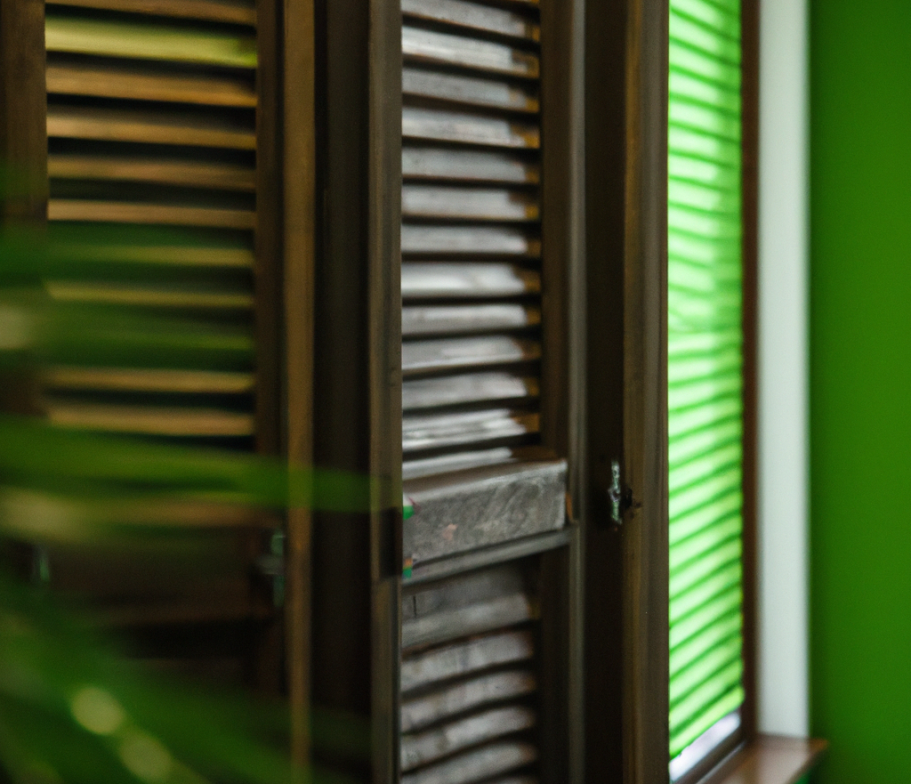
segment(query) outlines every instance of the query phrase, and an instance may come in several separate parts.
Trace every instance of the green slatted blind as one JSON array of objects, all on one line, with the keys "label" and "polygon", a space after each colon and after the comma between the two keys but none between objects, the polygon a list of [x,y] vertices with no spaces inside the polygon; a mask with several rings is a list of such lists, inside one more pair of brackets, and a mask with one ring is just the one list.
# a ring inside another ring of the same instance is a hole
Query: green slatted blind
[{"label": "green slatted blind", "polygon": [[670,0],[669,207],[669,379],[670,539],[670,754],[673,759],[690,747],[682,760],[705,747],[714,727],[739,725],[735,715],[742,703],[742,492],[741,159],[740,68],[740,0]]}]

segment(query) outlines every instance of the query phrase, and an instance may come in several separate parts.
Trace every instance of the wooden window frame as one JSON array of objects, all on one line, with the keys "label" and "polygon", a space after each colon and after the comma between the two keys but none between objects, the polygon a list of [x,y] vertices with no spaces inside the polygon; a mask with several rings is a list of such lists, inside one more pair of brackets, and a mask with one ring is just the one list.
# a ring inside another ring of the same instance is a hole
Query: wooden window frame
[{"label": "wooden window frame", "polygon": [[[668,0],[587,0],[586,151],[589,277],[589,405],[587,409],[591,503],[596,515],[586,532],[586,766],[588,782],[622,781],[626,784],[666,784],[668,780],[668,654],[667,325],[667,214]],[[823,742],[760,735],[757,726],[756,688],[757,536],[757,333],[759,82],[759,0],[742,0],[743,384],[744,700],[740,730],[680,780],[677,784],[789,784],[809,770],[826,748]],[[619,530],[603,525],[610,454],[621,454],[624,483],[631,489],[632,503]],[[598,259],[623,258],[622,269],[597,266]],[[622,384],[611,381],[609,367],[624,366]],[[602,339],[623,329],[623,345]],[[615,106],[624,108],[622,120],[616,117]],[[623,322],[611,309],[619,306]]]}]

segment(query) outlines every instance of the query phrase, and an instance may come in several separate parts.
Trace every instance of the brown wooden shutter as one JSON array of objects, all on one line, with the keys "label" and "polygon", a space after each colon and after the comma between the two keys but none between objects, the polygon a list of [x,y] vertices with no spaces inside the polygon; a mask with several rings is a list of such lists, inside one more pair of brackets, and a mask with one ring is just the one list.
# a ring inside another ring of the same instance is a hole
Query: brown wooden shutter
[{"label": "brown wooden shutter", "polygon": [[[49,224],[86,232],[86,251],[102,262],[95,275],[46,281],[50,296],[60,302],[94,303],[187,324],[187,335],[199,337],[198,347],[169,357],[137,355],[127,366],[74,361],[51,367],[44,381],[44,408],[50,421],[60,426],[233,450],[274,449],[274,439],[262,415],[277,379],[263,383],[262,336],[264,259],[256,228],[268,231],[257,169],[263,141],[263,126],[258,127],[257,18],[254,0],[54,0],[46,3]],[[51,554],[52,582],[62,589],[88,593],[106,621],[129,629],[144,657],[198,664],[200,670],[251,680],[258,649],[275,614],[268,591],[256,588],[255,563],[269,536],[250,532],[250,519],[215,506],[173,521],[185,524],[184,542],[117,553],[64,552]],[[276,684],[280,676],[277,668],[264,679]]]},{"label": "brown wooden shutter", "polygon": [[577,545],[568,514],[573,384],[570,370],[573,228],[567,214],[577,157],[571,136],[574,80],[570,70],[572,5],[520,1],[403,0],[402,231],[402,381],[404,495],[415,511],[404,523],[405,585],[402,614],[402,783],[571,781],[567,734],[576,710],[566,665],[577,654],[570,620],[575,572],[566,553]]}]

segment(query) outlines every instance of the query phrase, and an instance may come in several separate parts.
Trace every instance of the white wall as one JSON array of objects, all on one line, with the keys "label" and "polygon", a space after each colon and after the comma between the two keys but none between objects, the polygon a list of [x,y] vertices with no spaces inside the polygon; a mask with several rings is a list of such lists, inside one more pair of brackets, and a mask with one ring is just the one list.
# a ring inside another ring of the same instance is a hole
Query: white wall
[{"label": "white wall", "polygon": [[808,734],[808,559],[807,536],[808,502],[808,418],[807,273],[808,247],[808,119],[807,0],[760,0],[761,24],[760,91],[759,306],[759,662],[759,731],[795,735]]}]

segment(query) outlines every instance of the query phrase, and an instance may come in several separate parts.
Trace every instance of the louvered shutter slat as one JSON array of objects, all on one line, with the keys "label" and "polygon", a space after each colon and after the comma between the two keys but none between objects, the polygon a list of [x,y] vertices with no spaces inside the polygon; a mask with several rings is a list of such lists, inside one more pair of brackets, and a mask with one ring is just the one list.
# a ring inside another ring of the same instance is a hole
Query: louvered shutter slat
[{"label": "louvered shutter slat", "polygon": [[[49,228],[73,238],[45,288],[51,298],[67,306],[97,305],[91,339],[53,359],[41,381],[45,416],[56,426],[237,450],[251,450],[257,435],[254,334],[254,234],[257,227],[257,55],[253,0],[48,0],[46,7]],[[90,509],[91,518],[153,526],[163,524],[183,526],[182,540],[193,546],[193,563],[164,540],[148,549],[101,554],[58,548],[51,553],[52,585],[90,598],[98,621],[125,627],[137,655],[186,670],[191,658],[240,682],[251,670],[250,633],[272,621],[275,610],[250,583],[263,526],[275,527],[277,520],[224,498],[186,496],[179,501],[128,503]]]},{"label": "louvered shutter slat", "polygon": [[536,605],[525,568],[513,564],[453,578],[422,588],[410,589],[403,600],[402,724],[404,733],[401,747],[402,781],[426,782],[447,781],[473,782],[527,767],[538,758],[532,734],[537,722],[537,712],[529,698],[537,691],[536,645],[532,626],[537,623]]},{"label": "louvered shutter slat", "polygon": [[537,160],[527,160],[508,153],[490,152],[459,149],[455,150],[414,146],[409,145],[403,149],[403,176],[412,180],[433,180],[465,182],[502,182],[536,184],[541,179]]},{"label": "louvered shutter slat", "polygon": [[250,108],[256,107],[257,99],[251,84],[240,78],[233,79],[204,76],[191,77],[155,72],[135,66],[128,68],[100,68],[71,63],[48,67],[46,75],[48,92],[63,95],[79,95],[106,98],[115,98]]},{"label": "louvered shutter slat", "polygon": [[[738,711],[743,701],[742,596],[742,393],[740,73],[739,3],[671,0],[670,30],[669,183],[669,365],[668,372],[670,495],[670,715],[671,757],[676,756],[719,721]],[[680,775],[682,762],[673,762],[672,778]]]},{"label": "louvered shutter slat", "polygon": [[247,3],[230,0],[223,2],[217,0],[52,0],[54,5],[152,15],[194,19],[252,26],[256,23],[256,9]]}]

